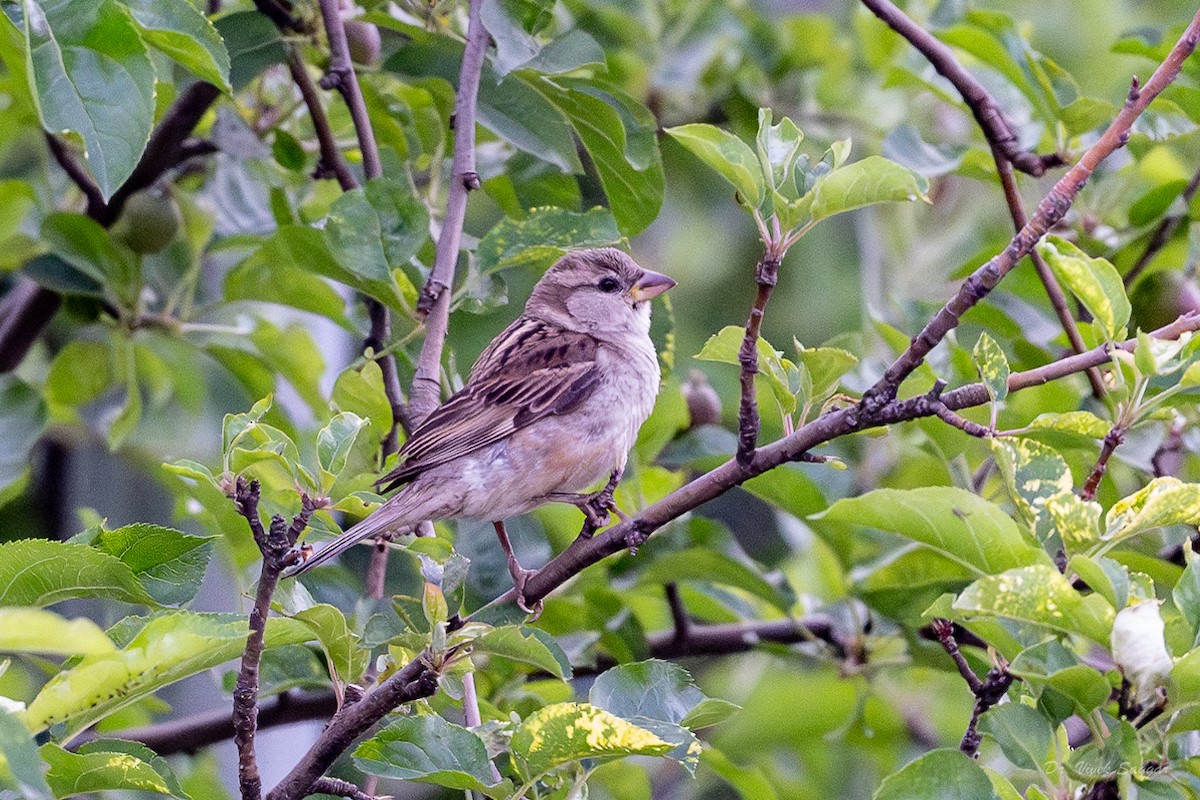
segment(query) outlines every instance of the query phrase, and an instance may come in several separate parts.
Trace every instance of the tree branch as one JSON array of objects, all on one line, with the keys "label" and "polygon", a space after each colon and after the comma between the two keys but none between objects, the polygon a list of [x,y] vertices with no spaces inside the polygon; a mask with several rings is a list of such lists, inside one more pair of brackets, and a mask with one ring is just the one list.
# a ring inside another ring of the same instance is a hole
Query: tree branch
[{"label": "tree branch", "polygon": [[767,249],[755,268],[757,290],[755,300],[745,327],[745,334],[738,353],[740,368],[740,396],[737,458],[739,463],[747,464],[753,457],[760,429],[760,420],[757,404],[755,381],[758,370],[757,344],[766,307],[778,279],[778,271],[783,256],[768,243],[764,242]]},{"label": "tree branch", "polygon": [[358,187],[358,183],[345,161],[337,145],[328,119],[315,86],[299,53],[292,47],[288,59],[289,71],[300,93],[312,121],[320,153],[320,161],[317,172],[321,173],[332,172],[344,192]]},{"label": "tree branch", "polygon": [[66,144],[54,134],[46,132],[45,139],[52,156],[71,180],[82,192],[86,199],[86,214],[94,219],[99,215],[106,205],[102,191],[86,168],[77,160],[74,154]]},{"label": "tree branch", "polygon": [[446,210],[436,247],[435,263],[421,294],[417,309],[426,314],[426,334],[416,367],[410,394],[410,412],[414,423],[419,424],[439,405],[441,381],[441,358],[447,332],[453,279],[458,257],[469,191],[479,187],[479,177],[475,169],[475,137],[476,103],[481,73],[489,36],[482,23],[480,12],[483,0],[470,0],[467,37],[452,121],[455,134],[454,151]]},{"label": "tree branch", "polygon": [[978,756],[978,751],[982,738],[978,730],[978,722],[983,713],[1000,702],[1015,679],[1007,670],[1007,665],[1002,662],[995,665],[989,672],[985,679],[981,681],[965,660],[954,637],[954,625],[947,619],[934,619],[931,624],[939,642],[950,656],[976,699],[968,725],[960,744],[960,750],[973,758]]},{"label": "tree branch", "polygon": [[268,529],[264,530],[258,511],[260,488],[258,480],[247,483],[244,477],[238,475],[233,498],[238,511],[247,521],[263,559],[255,600],[249,619],[249,633],[242,657],[233,700],[232,726],[239,755],[238,770],[242,800],[259,800],[261,796],[261,783],[255,748],[255,737],[258,725],[259,666],[264,648],[265,629],[271,600],[281,573],[287,564],[289,553],[317,506],[307,495],[301,495],[302,509],[290,525],[282,516],[274,515]]},{"label": "tree branch", "polygon": [[[749,479],[787,462],[800,460],[814,447],[849,433],[936,415],[940,405],[955,411],[989,403],[989,394],[983,383],[974,383],[943,394],[935,399],[924,395],[905,400],[894,400],[870,410],[861,403],[824,414],[788,436],[757,449],[751,462],[743,465],[734,458],[693,480],[645,509],[638,515],[611,527],[589,539],[577,538],[563,551],[528,579],[525,588],[526,602],[535,603],[585,568],[627,548],[629,536],[644,539],[667,523]],[[1067,357],[1035,369],[1010,374],[1008,386],[1011,393],[1110,363],[1112,351],[1101,345],[1082,354]],[[1150,335],[1171,341],[1186,332],[1200,330],[1200,313],[1186,315]],[[1116,346],[1131,353],[1138,341],[1131,339]],[[490,604],[513,601],[515,593],[511,590]]]},{"label": "tree branch", "polygon": [[[1078,328],[1076,321],[1069,308],[1067,300],[1052,271],[1039,252],[1035,248],[1029,254],[1055,313],[1075,353],[1082,353],[1087,349]],[[1018,232],[1029,223],[1021,199],[1012,165],[998,148],[992,147],[994,160],[1014,226]],[[1094,397],[1101,399],[1107,393],[1097,370],[1093,369],[1086,372]]]},{"label": "tree branch", "polygon": [[[1174,80],[1200,37],[1200,10],[1182,36],[1142,90],[1134,81],[1125,103],[1112,124],[1057,183],[1039,205],[1035,214],[1003,251],[980,268],[965,281],[959,291],[925,326],[902,355],[896,359],[881,378],[863,395],[862,406],[869,414],[894,399],[901,383],[945,336],[959,324],[961,316],[983,299],[1020,260],[1031,251],[1048,229],[1062,219],[1087,180],[1102,160],[1126,143],[1133,122],[1153,99]],[[874,4],[882,0],[863,0]]]},{"label": "tree branch", "polygon": [[917,24],[889,0],[861,0],[867,8],[926,57],[936,71],[951,83],[968,106],[990,144],[1018,169],[1036,177],[1044,174],[1046,170],[1064,164],[1062,156],[1056,153],[1041,156],[1021,150],[1015,127],[1004,114],[999,104],[987,91],[956,59],[951,49]]},{"label": "tree branch", "polygon": [[1114,425],[1103,439],[1102,446],[1096,462],[1088,476],[1084,485],[1079,494],[1082,500],[1089,501],[1094,500],[1100,483],[1106,473],[1108,461],[1115,450],[1124,440],[1125,429],[1119,425]]}]

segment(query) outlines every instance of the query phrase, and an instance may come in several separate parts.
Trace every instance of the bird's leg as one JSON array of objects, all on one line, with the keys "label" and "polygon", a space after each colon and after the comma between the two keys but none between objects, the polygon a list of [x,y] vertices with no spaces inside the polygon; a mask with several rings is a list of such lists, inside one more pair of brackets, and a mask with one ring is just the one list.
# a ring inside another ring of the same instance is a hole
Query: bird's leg
[{"label": "bird's leg", "polygon": [[527,613],[535,614],[535,618],[540,615],[542,608],[542,601],[538,600],[531,609],[526,603],[525,596],[525,586],[528,579],[536,571],[524,569],[519,563],[514,552],[503,521],[492,521],[500,543],[506,555],[508,568],[513,580],[516,597],[516,602],[519,608]]}]

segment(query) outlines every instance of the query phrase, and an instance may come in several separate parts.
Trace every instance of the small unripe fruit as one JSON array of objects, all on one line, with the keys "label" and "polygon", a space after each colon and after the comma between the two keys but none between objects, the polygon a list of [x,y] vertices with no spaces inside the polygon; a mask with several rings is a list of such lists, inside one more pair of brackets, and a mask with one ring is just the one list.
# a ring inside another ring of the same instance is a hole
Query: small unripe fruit
[{"label": "small unripe fruit", "polygon": [[351,58],[353,62],[366,66],[374,66],[378,61],[381,50],[381,41],[380,32],[375,24],[357,20],[345,21],[344,26]]},{"label": "small unripe fruit", "polygon": [[689,411],[691,428],[709,424],[720,424],[722,416],[722,407],[719,395],[707,381],[706,376],[698,370],[691,370],[687,380],[681,387]]},{"label": "small unripe fruit", "polygon": [[180,223],[175,205],[169,194],[161,194],[151,191],[143,191],[134,194],[127,200],[115,230],[116,235],[134,251],[141,254],[152,254],[163,250],[174,238],[178,231]]}]

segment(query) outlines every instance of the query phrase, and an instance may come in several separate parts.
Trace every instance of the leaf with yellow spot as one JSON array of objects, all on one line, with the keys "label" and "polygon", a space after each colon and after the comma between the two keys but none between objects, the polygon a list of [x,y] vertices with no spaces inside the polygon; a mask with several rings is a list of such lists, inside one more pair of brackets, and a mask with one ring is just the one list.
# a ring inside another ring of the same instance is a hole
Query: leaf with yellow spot
[{"label": "leaf with yellow spot", "polygon": [[648,731],[592,705],[575,703],[560,703],[544,707],[525,719],[513,735],[511,742],[512,760],[519,774],[527,780],[536,778],[559,766],[587,758],[611,758],[635,755],[661,756],[672,750],[674,746]]},{"label": "leaf with yellow spot", "polygon": [[56,744],[46,744],[39,751],[42,758],[51,767],[45,776],[56,798],[74,797],[85,793],[112,790],[136,790],[168,795],[174,794],[166,779],[147,762],[131,754],[119,752],[99,752],[77,753],[70,752]]},{"label": "leaf with yellow spot", "polygon": [[1100,439],[1107,435],[1111,427],[1110,423],[1090,412],[1082,410],[1062,413],[1042,413],[1028,424],[1030,428],[1040,431],[1051,431],[1075,434],[1092,439]]},{"label": "leaf with yellow spot", "polygon": [[1098,594],[1082,596],[1054,566],[1039,564],[984,577],[967,587],[953,603],[955,609],[968,615],[994,616],[1042,625],[1067,633],[1079,634],[1102,644],[1108,644],[1115,611],[1105,598]]},{"label": "leaf with yellow spot", "polygon": [[1047,236],[1038,246],[1038,251],[1045,259],[1058,279],[1079,299],[1099,324],[1107,339],[1114,340],[1130,319],[1131,305],[1126,295],[1121,277],[1113,265],[1103,258],[1093,258],[1069,241],[1056,236]]},{"label": "leaf with yellow spot", "polygon": [[1065,491],[1046,499],[1044,507],[1047,514],[1068,552],[1077,552],[1087,546],[1094,544],[1100,538],[1099,520],[1102,509],[1100,505],[1093,501],[1085,501],[1070,491]]},{"label": "leaf with yellow spot", "polygon": [[1008,379],[1010,370],[1007,358],[1000,346],[989,334],[983,333],[980,337],[973,351],[973,358],[980,376],[993,402],[998,402],[1004,400],[1008,391]]},{"label": "leaf with yellow spot", "polygon": [[1105,549],[1122,540],[1150,529],[1179,524],[1196,525],[1200,520],[1200,484],[1186,483],[1176,478],[1168,476],[1156,478],[1141,490],[1115,503],[1106,515]]},{"label": "leaf with yellow spot", "polygon": [[992,453],[1010,495],[1027,523],[1040,535],[1044,535],[1047,519],[1044,510],[1047,500],[1061,493],[1073,491],[1073,480],[1065,461],[1058,452],[1044,444],[1027,439],[1003,437],[992,440],[991,445]]}]

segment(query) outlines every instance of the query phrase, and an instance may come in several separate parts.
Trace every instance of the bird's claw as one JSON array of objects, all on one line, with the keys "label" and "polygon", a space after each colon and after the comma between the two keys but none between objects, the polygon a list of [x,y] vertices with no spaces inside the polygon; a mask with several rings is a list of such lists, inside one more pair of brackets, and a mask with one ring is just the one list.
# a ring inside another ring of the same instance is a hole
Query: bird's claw
[{"label": "bird's claw", "polygon": [[525,569],[518,564],[515,558],[510,558],[508,564],[509,570],[513,580],[515,593],[515,601],[518,607],[524,612],[531,615],[529,622],[537,621],[543,610],[543,601],[539,599],[531,606],[526,602],[525,587],[529,578],[537,571]]},{"label": "bird's claw", "polygon": [[625,535],[624,539],[626,546],[629,550],[631,555],[636,555],[640,546],[646,542],[650,535],[650,531],[646,531],[636,525],[631,525],[630,529]]}]

